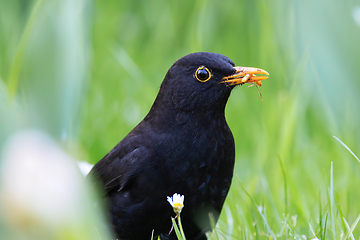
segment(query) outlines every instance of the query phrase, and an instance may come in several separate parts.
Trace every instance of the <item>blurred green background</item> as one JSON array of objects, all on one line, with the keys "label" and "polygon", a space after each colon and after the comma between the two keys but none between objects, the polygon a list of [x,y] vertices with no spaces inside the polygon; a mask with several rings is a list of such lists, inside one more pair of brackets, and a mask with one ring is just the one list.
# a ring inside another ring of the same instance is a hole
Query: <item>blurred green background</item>
[{"label": "blurred green background", "polygon": [[[15,132],[24,129],[37,129],[47,134],[73,158],[96,163],[134,127],[141,121],[151,107],[166,71],[177,59],[191,52],[204,51],[221,53],[232,59],[236,65],[258,67],[270,72],[270,79],[263,81],[261,101],[256,87],[249,88],[245,85],[234,89],[227,105],[226,116],[236,141],[236,165],[234,180],[216,231],[211,237],[217,239],[309,239],[358,239],[360,234],[360,163],[334,136],[344,142],[355,154],[360,155],[360,80],[360,2],[353,0],[340,1],[332,0],[304,1],[266,0],[200,0],[196,1],[84,0],[0,0],[0,150]],[[17,223],[7,223],[8,216],[3,215],[0,225],[0,231],[8,226],[23,227]],[[80,229],[73,239],[90,239]],[[6,162],[3,154],[0,161]],[[91,228],[94,221],[86,225]],[[28,237],[23,239],[41,239]]]}]

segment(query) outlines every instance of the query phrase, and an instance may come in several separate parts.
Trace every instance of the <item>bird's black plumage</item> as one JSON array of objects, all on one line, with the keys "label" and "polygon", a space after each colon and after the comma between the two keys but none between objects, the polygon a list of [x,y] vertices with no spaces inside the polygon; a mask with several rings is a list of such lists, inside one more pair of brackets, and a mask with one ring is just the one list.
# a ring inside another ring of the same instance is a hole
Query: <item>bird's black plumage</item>
[{"label": "bird's black plumage", "polygon": [[[219,54],[202,52],[190,54],[176,61],[166,74],[155,102],[146,117],[91,170],[90,175],[95,175],[105,190],[108,200],[112,225],[119,239],[134,240],[150,239],[153,228],[155,235],[162,235],[165,240],[172,226],[171,219],[175,214],[166,197],[177,193],[185,195],[184,207],[181,214],[184,232],[188,239],[206,239],[204,232],[210,230],[209,213],[211,212],[217,219],[229,190],[233,174],[235,150],[233,137],[225,119],[224,109],[233,86],[228,86],[222,82],[223,78],[235,73],[234,64],[229,58]],[[209,71],[210,79],[206,80],[206,70]],[[204,67],[202,71],[195,75],[199,67]],[[176,236],[173,231],[170,236]]]}]

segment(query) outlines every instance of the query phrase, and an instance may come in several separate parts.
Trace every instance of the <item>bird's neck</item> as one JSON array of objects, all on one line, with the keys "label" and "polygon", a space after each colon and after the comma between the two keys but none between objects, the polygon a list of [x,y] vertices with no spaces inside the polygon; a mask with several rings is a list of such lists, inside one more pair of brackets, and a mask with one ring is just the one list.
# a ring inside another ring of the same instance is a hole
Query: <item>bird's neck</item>
[{"label": "bird's neck", "polygon": [[155,102],[148,114],[145,118],[144,121],[151,125],[161,125],[161,129],[170,129],[174,128],[178,125],[187,125],[208,126],[210,122],[215,122],[227,125],[226,124],[224,109],[195,109],[190,111],[171,107],[164,104],[158,104],[155,100]]},{"label": "bird's neck", "polygon": [[[222,121],[223,119],[225,122],[225,108],[230,92],[214,102],[208,102],[208,105],[203,102],[207,100],[200,99],[196,99],[196,95],[193,99],[180,102],[182,101],[177,101],[173,94],[171,95],[167,92],[160,91],[155,101],[144,121],[158,119],[154,122],[161,122],[165,125],[183,124],[186,122],[193,121],[194,123],[199,122],[205,122],[208,120],[214,119]],[[202,104],[196,104],[202,102]]]}]

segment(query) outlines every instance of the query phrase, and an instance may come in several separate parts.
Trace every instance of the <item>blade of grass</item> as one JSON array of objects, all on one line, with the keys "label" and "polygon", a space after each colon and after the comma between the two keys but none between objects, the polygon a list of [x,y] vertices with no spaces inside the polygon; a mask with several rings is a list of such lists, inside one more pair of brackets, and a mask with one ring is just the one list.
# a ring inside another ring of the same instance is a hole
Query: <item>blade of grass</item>
[{"label": "blade of grass", "polygon": [[319,190],[319,224],[320,238],[323,239],[325,239],[321,236],[323,236],[322,219],[322,214],[321,210],[322,212],[321,201],[321,193]]},{"label": "blade of grass", "polygon": [[346,217],[342,217],[343,222],[348,232],[344,239],[347,239],[349,236],[352,240],[356,240],[355,239],[351,231],[350,232],[350,227],[347,222],[345,218]]},{"label": "blade of grass", "polygon": [[279,160],[283,175],[284,181],[284,186],[285,202],[285,216],[287,215],[288,211],[288,196],[287,198],[288,194],[287,184],[285,170],[281,159],[280,156],[278,156]]},{"label": "blade of grass", "polygon": [[[339,198],[337,195],[335,195],[337,204],[336,203],[337,208],[337,212],[336,216],[337,214],[340,218],[341,220],[344,216],[343,211],[342,211]],[[344,223],[342,227],[343,227],[344,230],[346,227]]]},{"label": "blade of grass", "polygon": [[360,160],[349,147],[338,138],[337,137],[333,135],[334,138],[346,149],[353,155],[356,160],[357,158],[357,160],[360,164]]},{"label": "blade of grass", "polygon": [[280,233],[279,237],[286,239],[287,239],[288,235],[288,226],[287,215],[286,217],[284,213],[283,215],[284,219],[279,233]]},{"label": "blade of grass", "polygon": [[228,226],[227,233],[229,234],[233,234],[234,230],[233,229],[234,224],[234,220],[230,209],[229,206],[225,206],[224,209],[226,214],[227,226]]},{"label": "blade of grass", "polygon": [[[320,235],[319,233],[320,239],[325,239],[326,233],[327,222],[328,216],[328,212],[326,211],[324,215],[322,214],[321,195],[319,191],[319,225]],[[328,205],[328,203],[325,207],[325,211],[327,209]]]},{"label": "blade of grass", "polygon": [[313,229],[310,222],[309,223],[308,222],[309,226],[311,232],[315,239],[316,235],[316,234]]},{"label": "blade of grass", "polygon": [[35,5],[27,22],[19,43],[16,51],[13,63],[11,67],[8,80],[8,85],[7,83],[9,94],[9,98],[12,100],[15,96],[17,91],[18,85],[18,80],[22,65],[25,52],[27,43],[29,42],[30,34],[35,22],[36,17],[40,8],[42,1],[43,0],[38,0]]},{"label": "blade of grass", "polygon": [[241,182],[240,183],[240,179],[238,179],[239,181],[239,183],[241,187],[246,194],[251,200],[254,205],[258,211],[263,220],[268,232],[273,238],[274,239],[276,240],[276,236],[272,230],[271,230],[266,218],[260,209],[260,208],[256,203],[255,201],[251,196],[246,190],[243,186]]},{"label": "blade of grass", "polygon": [[328,216],[328,212],[326,212],[325,220],[324,224],[323,235],[322,239],[325,240],[326,238],[325,239],[326,235],[327,223]]},{"label": "blade of grass", "polygon": [[[346,240],[349,236],[353,239],[355,239],[352,233],[353,233],[354,230],[360,220],[360,213],[359,215],[356,219],[351,227],[352,228],[348,228],[348,233],[347,234],[345,238]],[[344,217],[343,219],[345,223],[346,223],[347,227],[349,227],[346,221]]]},{"label": "blade of grass", "polygon": [[260,239],[260,233],[259,228],[257,222],[255,211],[254,210],[252,211],[253,213],[254,224],[253,225],[255,229],[255,235],[257,240]]},{"label": "blade of grass", "polygon": [[153,240],[154,234],[154,228],[152,231],[151,240]]},{"label": "blade of grass", "polygon": [[186,240],[186,239],[183,229],[181,221],[180,212],[178,215],[178,220],[179,228],[181,233],[182,239]]},{"label": "blade of grass", "polygon": [[185,240],[182,236],[175,220],[175,218],[171,218],[175,232],[178,239],[179,240]]},{"label": "blade of grass", "polygon": [[331,216],[332,230],[336,238],[337,235],[336,233],[335,218],[335,207],[334,190],[333,172],[333,162],[331,162],[330,179],[330,208]]}]

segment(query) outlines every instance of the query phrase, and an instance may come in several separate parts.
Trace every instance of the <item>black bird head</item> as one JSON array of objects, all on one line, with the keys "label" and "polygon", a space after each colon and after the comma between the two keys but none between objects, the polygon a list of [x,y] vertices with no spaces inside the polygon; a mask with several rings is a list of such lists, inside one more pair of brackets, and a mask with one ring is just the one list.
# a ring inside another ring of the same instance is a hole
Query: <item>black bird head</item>
[{"label": "black bird head", "polygon": [[[181,58],[173,64],[167,73],[161,87],[156,101],[166,102],[177,109],[184,111],[201,111],[218,110],[223,111],[230,93],[234,86],[248,82],[256,82],[259,86],[262,80],[267,79],[269,74],[264,70],[256,68],[236,67],[232,60],[222,54],[203,52],[198,52],[187,55]],[[257,76],[254,74],[260,74],[263,76]]]}]

